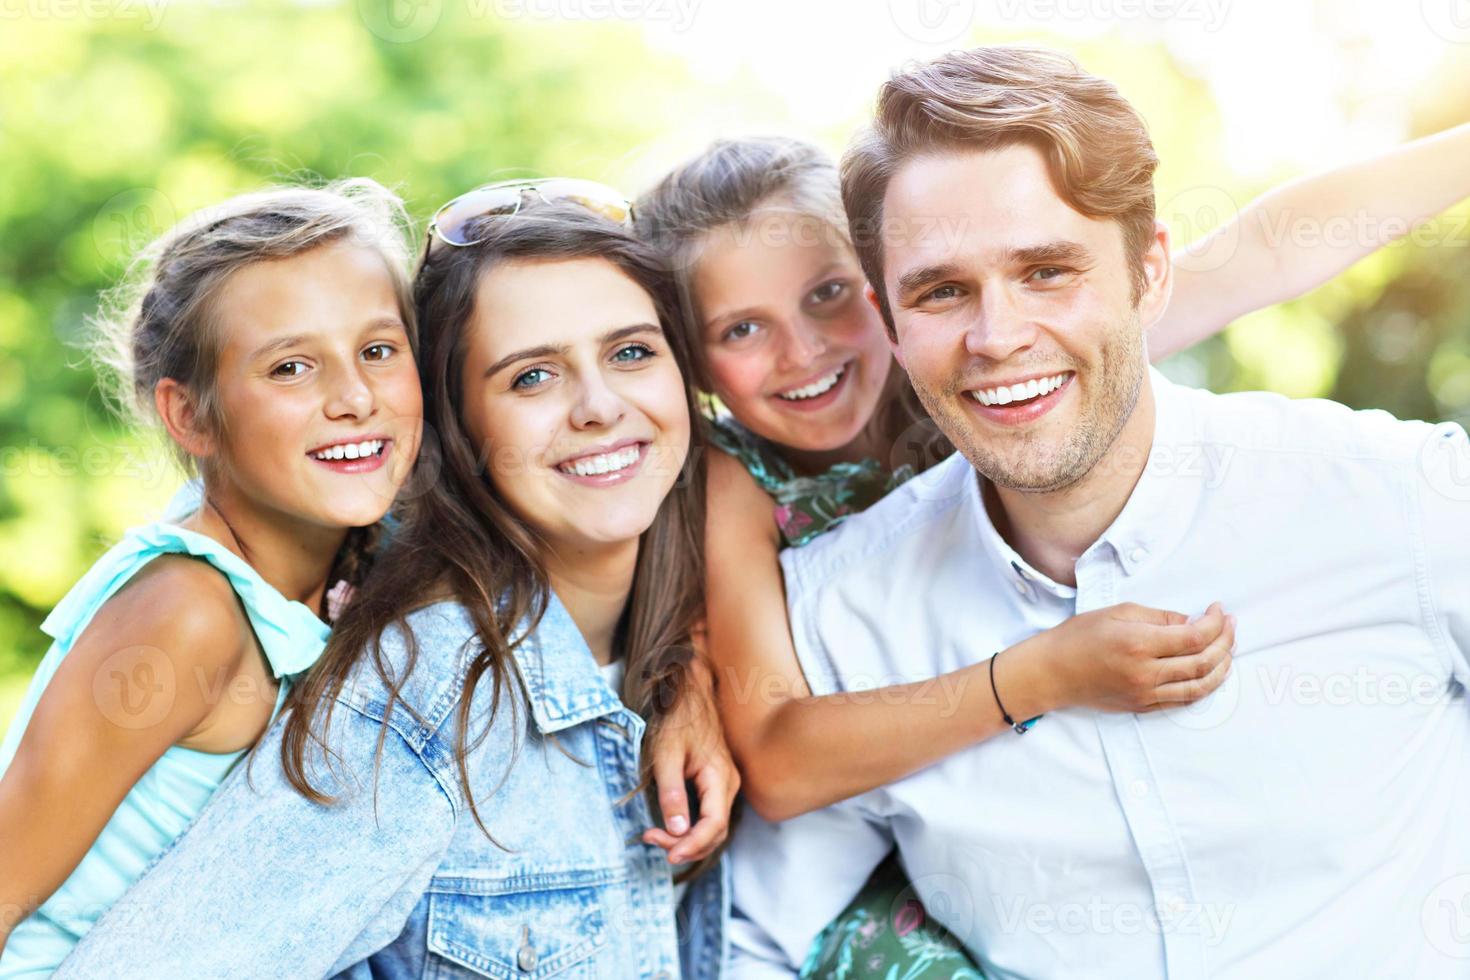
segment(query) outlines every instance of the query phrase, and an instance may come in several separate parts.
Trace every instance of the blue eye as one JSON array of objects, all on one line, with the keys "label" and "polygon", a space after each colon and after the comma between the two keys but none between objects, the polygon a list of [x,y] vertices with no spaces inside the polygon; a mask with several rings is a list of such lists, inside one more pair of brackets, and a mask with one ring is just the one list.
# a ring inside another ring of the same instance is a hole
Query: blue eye
[{"label": "blue eye", "polygon": [[740,340],[752,335],[760,329],[759,325],[751,321],[743,321],[731,326],[724,334],[722,338],[728,341],[735,340]]},{"label": "blue eye", "polygon": [[639,344],[631,344],[619,349],[613,356],[613,360],[621,362],[634,362],[644,360],[655,356],[653,351],[645,345]]},{"label": "blue eye", "polygon": [[942,285],[932,290],[922,298],[925,301],[943,301],[955,298],[958,294],[958,287],[951,285]]},{"label": "blue eye", "polygon": [[550,372],[542,368],[532,368],[518,375],[511,384],[514,389],[528,389],[544,382],[539,377],[544,375],[549,378]]},{"label": "blue eye", "polygon": [[1034,270],[1030,277],[1033,281],[1044,282],[1050,282],[1061,278],[1067,274],[1067,270],[1057,267],[1042,267]]}]

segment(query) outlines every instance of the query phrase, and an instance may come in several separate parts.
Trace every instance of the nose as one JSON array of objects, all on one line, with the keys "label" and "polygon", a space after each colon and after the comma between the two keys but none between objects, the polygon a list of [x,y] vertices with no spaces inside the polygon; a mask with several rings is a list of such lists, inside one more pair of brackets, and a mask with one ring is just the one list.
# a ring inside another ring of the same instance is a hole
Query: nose
[{"label": "nose", "polygon": [[822,329],[804,317],[798,317],[792,320],[785,331],[785,342],[782,346],[781,366],[786,369],[800,369],[810,366],[827,350],[827,339]]},{"label": "nose", "polygon": [[972,355],[999,362],[1035,344],[1039,327],[1006,286],[985,287],[981,295],[976,318],[965,333],[965,350]]},{"label": "nose", "polygon": [[355,364],[343,366],[332,373],[329,379],[330,391],[324,408],[329,418],[343,418],[360,419],[365,418],[372,413],[375,401],[373,391],[367,380]]},{"label": "nose", "polygon": [[598,371],[584,377],[578,389],[571,413],[571,423],[578,429],[613,426],[625,415],[626,404],[622,397],[607,383],[607,379]]}]

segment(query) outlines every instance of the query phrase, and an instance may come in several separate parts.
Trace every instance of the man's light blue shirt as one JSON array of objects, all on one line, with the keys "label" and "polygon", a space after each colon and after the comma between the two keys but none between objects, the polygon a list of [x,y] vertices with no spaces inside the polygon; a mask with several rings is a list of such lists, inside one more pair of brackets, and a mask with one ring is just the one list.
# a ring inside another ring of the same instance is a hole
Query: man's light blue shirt
[{"label": "man's light blue shirt", "polygon": [[1071,615],[1128,601],[1194,614],[1216,599],[1239,618],[1236,661],[1227,683],[1200,704],[1141,716],[1068,708],[1047,714],[1024,737],[1005,732],[881,790],[775,826],[747,811],[734,843],[733,976],[792,976],[816,932],[844,907],[894,843],[925,907],[967,945],[991,978],[1301,978],[1470,976],[1470,669],[1470,448],[1464,430],[1266,394],[1216,395],[1175,385],[1151,371],[1157,409],[1153,454],[1120,516],[1076,562],[1076,588],[1060,585],[1030,566],[993,528],[972,466],[957,455],[811,545],[782,553],[797,652],[816,695],[932,677],[973,663]]}]

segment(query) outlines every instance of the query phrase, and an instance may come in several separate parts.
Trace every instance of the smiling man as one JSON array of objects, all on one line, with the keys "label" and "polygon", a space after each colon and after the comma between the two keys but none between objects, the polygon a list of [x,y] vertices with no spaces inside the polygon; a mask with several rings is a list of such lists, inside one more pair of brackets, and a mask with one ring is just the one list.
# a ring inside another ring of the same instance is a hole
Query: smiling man
[{"label": "smiling man", "polygon": [[1470,671],[1470,452],[1464,430],[1259,393],[1220,396],[1175,385],[1148,368],[1144,334],[1168,304],[1171,274],[1168,233],[1154,218],[1154,154],[1142,121],[1114,87],[1054,52],[995,48],[956,53],[893,78],[881,91],[875,123],[844,159],[843,192],[857,247],[895,351],[932,416],[961,452],[810,546],[783,552],[793,632],[814,695],[860,686],[864,677],[932,677],[941,658],[979,660],[1069,616],[1125,601],[1190,610],[1217,598],[1239,619],[1236,667],[1223,688],[1197,705],[1132,716],[1065,708],[1014,737],[987,741],[881,790],[775,826],[748,812],[734,844],[734,976],[790,976],[818,931],[842,909],[895,844],[918,896],[996,980],[1003,978],[1463,976],[1470,956],[1470,712],[1464,694]]}]

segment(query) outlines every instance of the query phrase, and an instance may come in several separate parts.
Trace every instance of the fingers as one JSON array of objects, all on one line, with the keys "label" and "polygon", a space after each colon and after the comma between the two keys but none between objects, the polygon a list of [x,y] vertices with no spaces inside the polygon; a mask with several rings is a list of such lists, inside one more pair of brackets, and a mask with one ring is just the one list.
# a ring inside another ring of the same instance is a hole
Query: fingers
[{"label": "fingers", "polygon": [[1155,693],[1156,701],[1162,706],[1193,702],[1210,694],[1223,683],[1232,666],[1235,637],[1235,618],[1231,616],[1220,636],[1201,654],[1161,661],[1161,669],[1179,675],[1159,685]]},{"label": "fingers", "polygon": [[1167,626],[1155,631],[1150,640],[1149,653],[1156,657],[1173,657],[1198,653],[1217,640],[1226,627],[1226,614],[1218,601],[1210,605],[1205,613],[1192,621],[1181,624]]},{"label": "fingers", "polygon": [[669,863],[677,864],[700,860],[712,853],[723,842],[728,834],[730,811],[734,795],[722,766],[713,765],[702,768],[695,776],[695,783],[699,791],[700,819],[668,854]]},{"label": "fingers", "polygon": [[652,770],[659,805],[667,832],[675,838],[681,837],[690,829],[689,814],[689,805],[684,776],[686,762],[683,744],[669,744],[656,747]]},{"label": "fingers", "polygon": [[1131,622],[1157,626],[1181,626],[1188,623],[1188,617],[1181,613],[1153,608],[1130,602],[1114,606],[1109,611],[1113,618]]}]

